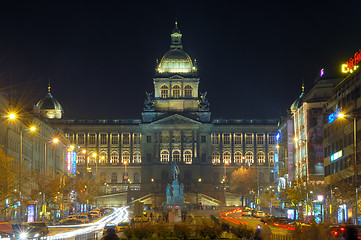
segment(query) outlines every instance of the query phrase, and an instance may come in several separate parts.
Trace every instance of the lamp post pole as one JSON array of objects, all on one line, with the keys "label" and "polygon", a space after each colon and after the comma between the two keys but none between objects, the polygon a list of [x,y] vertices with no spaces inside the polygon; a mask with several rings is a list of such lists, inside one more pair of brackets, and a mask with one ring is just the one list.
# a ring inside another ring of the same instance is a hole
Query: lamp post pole
[{"label": "lamp post pole", "polygon": [[20,128],[20,153],[19,170],[19,224],[21,224],[22,220],[22,185],[21,187],[22,179],[22,171],[23,153],[23,130],[21,125]]},{"label": "lamp post pole", "polygon": [[43,188],[43,208],[42,210],[43,214],[43,218],[45,221],[46,207],[45,199],[46,183],[46,178],[47,162],[47,141],[45,141],[44,144],[44,171]]},{"label": "lamp post pole", "polygon": [[355,171],[354,181],[355,183],[355,192],[356,196],[355,198],[356,202],[355,207],[355,212],[356,224],[358,224],[358,184],[358,176],[357,159],[357,121],[356,117],[353,117],[354,139],[354,161],[355,167],[354,165]]}]

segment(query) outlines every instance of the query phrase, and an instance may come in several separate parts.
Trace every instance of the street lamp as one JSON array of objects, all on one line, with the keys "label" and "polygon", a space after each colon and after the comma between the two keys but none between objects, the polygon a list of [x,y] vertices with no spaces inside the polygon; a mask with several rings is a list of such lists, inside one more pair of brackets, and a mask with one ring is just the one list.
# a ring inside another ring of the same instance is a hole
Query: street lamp
[{"label": "street lamp", "polygon": [[358,182],[357,178],[358,176],[357,163],[357,118],[356,116],[352,116],[346,115],[342,113],[337,114],[337,118],[345,119],[346,117],[354,119],[353,120],[353,141],[354,161],[354,175],[355,193],[356,194],[355,199],[356,203],[355,204],[355,212],[356,224],[358,224],[358,185],[357,187]]},{"label": "street lamp", "polygon": [[[23,126],[21,122],[20,123],[20,149],[19,168],[19,181],[18,185],[19,191],[19,206],[18,219],[20,224],[21,224],[22,212],[22,181],[23,155]],[[14,121],[18,119],[19,118],[17,114],[13,112],[12,112],[8,114],[7,117],[10,121]],[[36,129],[36,127],[34,126],[30,126],[28,129],[29,132],[34,132]]]}]

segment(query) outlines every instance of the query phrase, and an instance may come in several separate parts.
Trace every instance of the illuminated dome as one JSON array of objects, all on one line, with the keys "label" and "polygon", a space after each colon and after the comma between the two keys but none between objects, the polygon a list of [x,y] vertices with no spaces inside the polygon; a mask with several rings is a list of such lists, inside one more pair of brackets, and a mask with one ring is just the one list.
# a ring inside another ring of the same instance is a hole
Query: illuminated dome
[{"label": "illuminated dome", "polygon": [[58,101],[54,98],[50,92],[50,85],[49,83],[48,90],[48,94],[43,98],[36,104],[35,109],[38,113],[44,117],[51,119],[61,119],[62,117],[63,111],[62,107]]},{"label": "illuminated dome", "polygon": [[173,49],[169,51],[163,56],[158,68],[159,73],[167,72],[172,73],[189,73],[194,71],[192,70],[194,70],[192,61],[188,54],[182,50],[178,49]]},{"label": "illuminated dome", "polygon": [[157,71],[160,73],[191,73],[196,72],[196,68],[193,63],[189,55],[184,51],[183,52],[183,47],[181,43],[182,33],[181,35],[179,28],[178,30],[177,22],[175,22],[175,27],[171,35],[171,44],[170,49],[163,57],[158,65]]}]

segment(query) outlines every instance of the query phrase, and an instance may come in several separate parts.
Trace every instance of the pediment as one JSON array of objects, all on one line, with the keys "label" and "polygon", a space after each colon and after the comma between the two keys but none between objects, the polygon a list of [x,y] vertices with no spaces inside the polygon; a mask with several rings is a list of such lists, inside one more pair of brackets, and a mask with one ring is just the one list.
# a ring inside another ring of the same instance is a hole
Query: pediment
[{"label": "pediment", "polygon": [[173,79],[178,80],[184,79],[185,78],[179,75],[174,75],[170,77],[169,78],[169,79]]},{"label": "pediment", "polygon": [[156,121],[150,124],[185,124],[201,124],[200,122],[187,117],[183,116],[179,114],[176,114],[169,116],[162,119]]}]

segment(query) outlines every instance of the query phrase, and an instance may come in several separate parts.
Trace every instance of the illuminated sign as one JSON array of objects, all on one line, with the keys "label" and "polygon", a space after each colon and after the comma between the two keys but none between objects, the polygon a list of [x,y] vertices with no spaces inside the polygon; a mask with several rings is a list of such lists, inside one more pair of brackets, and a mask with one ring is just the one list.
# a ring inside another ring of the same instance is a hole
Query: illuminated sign
[{"label": "illuminated sign", "polygon": [[324,70],[323,67],[320,71],[320,76],[321,78],[324,74]]},{"label": "illuminated sign", "polygon": [[76,174],[76,152],[74,151],[72,151],[72,155],[71,170],[72,174]]},{"label": "illuminated sign", "polygon": [[69,148],[68,147],[67,154],[67,171],[70,172],[71,170],[72,155],[71,153],[72,153],[71,149]]},{"label": "illuminated sign", "polygon": [[331,123],[338,118],[338,114],[339,115],[341,111],[341,107],[336,110],[336,111],[329,115],[328,120],[329,125]]},{"label": "illuminated sign", "polygon": [[343,64],[342,67],[342,72],[347,73],[347,72],[351,72],[351,73],[358,68],[357,64],[361,61],[361,48],[359,51],[354,54],[354,57],[349,59],[350,60],[345,63],[347,64]]},{"label": "illuminated sign", "polygon": [[277,136],[276,134],[275,138],[277,142],[279,140],[281,135],[279,134],[281,133],[277,133]]},{"label": "illuminated sign", "polygon": [[332,155],[331,154],[330,160],[331,158],[331,162],[336,160],[343,156],[343,154],[342,150],[341,150],[337,152]]}]

